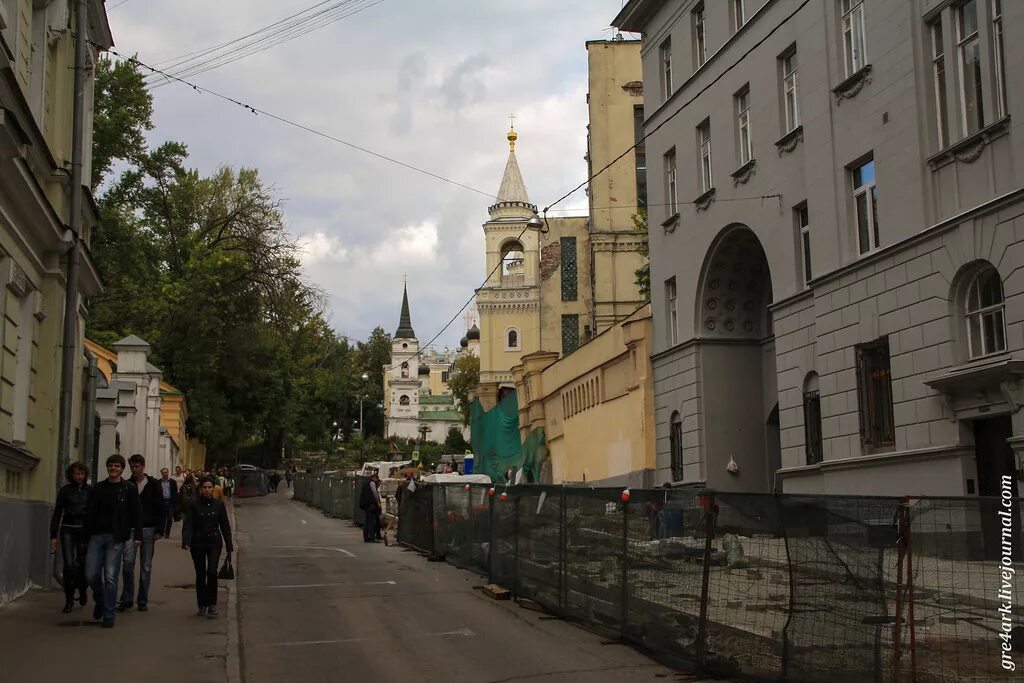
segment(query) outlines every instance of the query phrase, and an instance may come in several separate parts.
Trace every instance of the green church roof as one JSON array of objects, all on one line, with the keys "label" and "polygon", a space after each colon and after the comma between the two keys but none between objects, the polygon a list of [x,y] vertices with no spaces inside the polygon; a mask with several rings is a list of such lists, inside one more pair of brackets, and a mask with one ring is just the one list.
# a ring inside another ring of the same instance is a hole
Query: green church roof
[{"label": "green church roof", "polygon": [[454,405],[454,397],[451,395],[430,395],[426,396],[421,396],[418,402],[422,405],[442,405],[446,404],[450,405]]},{"label": "green church roof", "polygon": [[424,421],[456,421],[461,422],[463,418],[461,411],[451,410],[445,410],[443,411],[421,411],[419,415],[419,420]]}]

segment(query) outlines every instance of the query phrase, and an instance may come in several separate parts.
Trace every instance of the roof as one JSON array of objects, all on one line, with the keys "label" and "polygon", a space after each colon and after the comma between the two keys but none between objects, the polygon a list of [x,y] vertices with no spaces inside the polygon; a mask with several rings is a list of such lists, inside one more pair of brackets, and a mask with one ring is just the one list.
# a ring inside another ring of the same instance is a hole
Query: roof
[{"label": "roof", "polygon": [[399,326],[393,338],[415,339],[415,333],[411,324],[411,318],[408,299],[407,286],[403,284],[403,298]]},{"label": "roof", "polygon": [[441,411],[421,411],[419,415],[419,420],[424,421],[444,421],[461,422],[463,419],[463,415],[460,411],[452,410],[443,410]]},{"label": "roof", "polygon": [[430,395],[428,396],[422,396],[418,399],[420,404],[431,404],[435,405],[442,404],[447,404],[454,405],[454,397],[451,395]]},{"label": "roof", "polygon": [[133,334],[113,344],[114,348],[116,349],[120,347],[144,347],[149,348],[150,344],[144,340]]}]

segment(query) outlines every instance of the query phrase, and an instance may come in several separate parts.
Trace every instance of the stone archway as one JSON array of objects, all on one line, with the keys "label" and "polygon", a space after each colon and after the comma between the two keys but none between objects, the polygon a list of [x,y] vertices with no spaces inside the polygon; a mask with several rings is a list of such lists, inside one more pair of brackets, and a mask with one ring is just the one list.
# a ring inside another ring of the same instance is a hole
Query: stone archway
[{"label": "stone archway", "polygon": [[[701,382],[702,442],[706,480],[710,487],[729,491],[766,492],[773,490],[775,473],[781,464],[781,447],[776,410],[778,405],[774,336],[771,314],[772,286],[770,271],[763,247],[755,234],[746,226],[734,225],[725,229],[712,244],[706,256],[695,307]],[[726,469],[731,459],[739,466],[735,473]]]}]

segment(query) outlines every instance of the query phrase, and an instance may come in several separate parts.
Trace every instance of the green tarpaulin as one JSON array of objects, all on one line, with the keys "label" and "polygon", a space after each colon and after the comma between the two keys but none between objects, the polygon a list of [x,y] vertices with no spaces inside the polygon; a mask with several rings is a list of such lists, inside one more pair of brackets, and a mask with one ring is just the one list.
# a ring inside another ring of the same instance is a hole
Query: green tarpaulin
[{"label": "green tarpaulin", "polygon": [[472,441],[472,448],[475,456],[474,473],[486,474],[495,482],[503,482],[507,467],[522,468],[524,460],[524,453],[520,440],[517,396],[513,391],[497,404],[493,410],[486,411],[478,399],[473,399],[470,418]]}]

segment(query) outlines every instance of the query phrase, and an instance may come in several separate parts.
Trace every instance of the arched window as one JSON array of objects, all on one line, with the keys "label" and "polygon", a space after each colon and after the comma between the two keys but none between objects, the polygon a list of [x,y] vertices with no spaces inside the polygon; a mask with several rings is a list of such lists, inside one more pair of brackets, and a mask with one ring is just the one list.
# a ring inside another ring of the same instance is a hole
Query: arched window
[{"label": "arched window", "polygon": [[972,359],[1006,351],[1006,335],[1003,290],[999,274],[994,267],[988,265],[980,270],[970,283],[967,292],[965,310],[969,355]]},{"label": "arched window", "polygon": [[509,328],[506,333],[506,350],[518,350],[520,347],[519,331],[515,328]]},{"label": "arched window", "polygon": [[509,285],[520,285],[525,283],[525,251],[522,244],[516,240],[512,240],[502,245],[501,250],[502,266],[500,275],[502,284]]},{"label": "arched window", "polygon": [[410,400],[409,396],[406,395],[402,395],[399,400],[399,404],[403,406],[407,406],[410,405]]},{"label": "arched window", "polygon": [[805,433],[805,442],[806,464],[811,465],[820,463],[823,457],[820,400],[818,376],[816,372],[810,372],[805,380],[803,395],[803,413]]},{"label": "arched window", "polygon": [[401,378],[405,379],[409,377],[409,366],[407,362],[403,362],[401,366]]},{"label": "arched window", "polygon": [[682,433],[682,422],[680,414],[677,411],[672,413],[670,423],[670,449],[672,477],[673,481],[683,481],[683,456]]}]

